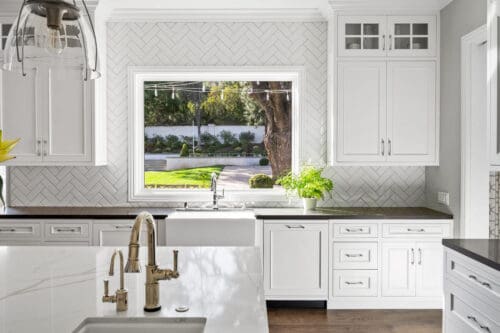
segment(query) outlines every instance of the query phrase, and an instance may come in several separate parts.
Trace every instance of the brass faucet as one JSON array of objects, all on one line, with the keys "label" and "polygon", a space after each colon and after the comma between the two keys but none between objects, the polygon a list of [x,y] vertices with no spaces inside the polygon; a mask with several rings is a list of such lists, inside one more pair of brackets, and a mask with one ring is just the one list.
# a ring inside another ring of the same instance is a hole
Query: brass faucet
[{"label": "brass faucet", "polygon": [[128,291],[124,287],[124,263],[123,254],[121,250],[116,250],[113,254],[111,258],[109,273],[110,277],[114,275],[114,263],[116,255],[118,254],[120,258],[120,289],[116,290],[115,295],[109,295],[109,280],[104,280],[104,295],[101,300],[105,303],[116,303],[116,311],[126,311],[128,308]]},{"label": "brass faucet", "polygon": [[125,269],[126,273],[135,273],[140,272],[139,252],[140,246],[139,241],[141,228],[143,221],[147,224],[147,236],[148,258],[146,268],[145,299],[145,303],[144,310],[148,312],[153,312],[161,309],[159,302],[159,280],[168,280],[178,278],[179,274],[177,269],[178,255],[178,250],[173,251],[174,258],[173,269],[160,269],[156,262],[156,234],[154,218],[150,213],[142,212],[137,217],[133,226],[130,239],[129,246],[128,260]]}]

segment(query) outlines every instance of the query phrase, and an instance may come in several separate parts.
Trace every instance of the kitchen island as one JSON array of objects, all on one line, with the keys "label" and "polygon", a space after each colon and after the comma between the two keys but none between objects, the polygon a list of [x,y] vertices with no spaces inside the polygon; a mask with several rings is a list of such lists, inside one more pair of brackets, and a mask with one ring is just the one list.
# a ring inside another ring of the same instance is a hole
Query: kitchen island
[{"label": "kitchen island", "polygon": [[[179,247],[179,279],[160,282],[160,295],[161,311],[153,313],[145,313],[143,309],[145,297],[144,292],[145,273],[125,273],[125,287],[128,291],[128,311],[116,312],[116,304],[102,302],[104,279],[109,279],[111,295],[119,286],[119,271],[117,263],[114,276],[108,277],[110,259],[115,249],[110,247],[15,247],[1,246],[0,254],[0,332],[9,333],[40,332],[44,333],[73,332],[81,322],[90,317],[131,317],[206,318],[205,333],[243,332],[268,332],[267,314],[262,284],[262,275],[259,249],[250,247],[233,248],[205,247]],[[157,247],[157,258],[160,267],[172,267],[172,247]],[[141,265],[146,263],[147,249],[143,247],[140,252]],[[178,306],[188,306],[189,310],[183,313],[175,311]],[[128,249],[122,248],[124,255],[128,253]]]}]

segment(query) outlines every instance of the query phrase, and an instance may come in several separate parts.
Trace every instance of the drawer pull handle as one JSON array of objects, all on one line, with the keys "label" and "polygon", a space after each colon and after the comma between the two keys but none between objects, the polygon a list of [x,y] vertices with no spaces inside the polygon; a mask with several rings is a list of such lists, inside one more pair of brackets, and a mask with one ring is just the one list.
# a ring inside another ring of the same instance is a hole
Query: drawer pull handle
[{"label": "drawer pull handle", "polygon": [[360,281],[356,282],[345,281],[345,284],[350,285],[363,285],[364,283]]},{"label": "drawer pull handle", "polygon": [[478,322],[477,318],[473,316],[469,315],[468,314],[467,319],[468,319],[473,322],[477,324],[481,329],[487,332],[491,332],[490,328],[489,327]]},{"label": "drawer pull handle", "polygon": [[354,228],[356,229],[349,228],[344,229],[348,232],[362,232],[365,230],[362,228]]},{"label": "drawer pull handle", "polygon": [[289,229],[304,229],[306,228],[302,225],[287,225],[285,226]]},{"label": "drawer pull handle", "polygon": [[25,229],[7,228],[0,228],[0,233],[33,233],[33,228],[27,228],[25,232]]},{"label": "drawer pull handle", "polygon": [[421,229],[408,228],[407,231],[410,232],[417,232],[422,233],[420,232],[425,232],[425,229],[421,228]]},{"label": "drawer pull handle", "polygon": [[475,275],[469,275],[469,277],[470,279],[475,281],[485,287],[489,289],[492,289],[491,284],[487,282],[480,281]]},{"label": "drawer pull handle", "polygon": [[126,229],[128,230],[133,228],[132,226],[126,225],[117,225],[116,224],[115,229]]},{"label": "drawer pull handle", "polygon": [[16,232],[16,229],[2,228],[1,230],[0,228],[0,232],[6,233],[15,232]]},{"label": "drawer pull handle", "polygon": [[411,265],[414,265],[415,263],[415,252],[413,248],[411,250],[412,257],[411,261]]},{"label": "drawer pull handle", "polygon": [[77,229],[73,228],[56,228],[55,231],[58,232],[66,232],[73,233],[77,232]]},{"label": "drawer pull handle", "polygon": [[357,257],[363,257],[363,254],[351,254],[347,253],[349,254],[345,254],[345,256],[350,258]]}]

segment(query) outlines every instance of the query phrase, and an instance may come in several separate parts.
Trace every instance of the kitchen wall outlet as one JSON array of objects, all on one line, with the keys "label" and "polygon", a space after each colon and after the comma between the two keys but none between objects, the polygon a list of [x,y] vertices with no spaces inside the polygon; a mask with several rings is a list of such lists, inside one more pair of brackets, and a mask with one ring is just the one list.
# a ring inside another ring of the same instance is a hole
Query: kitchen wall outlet
[{"label": "kitchen wall outlet", "polygon": [[438,203],[449,206],[449,193],[447,192],[438,192],[437,199]]}]

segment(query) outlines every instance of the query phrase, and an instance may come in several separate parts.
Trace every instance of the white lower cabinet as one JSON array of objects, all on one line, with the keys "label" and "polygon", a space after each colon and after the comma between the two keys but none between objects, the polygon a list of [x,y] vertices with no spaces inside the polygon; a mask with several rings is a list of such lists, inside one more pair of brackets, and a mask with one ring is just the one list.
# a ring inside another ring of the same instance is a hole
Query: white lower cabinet
[{"label": "white lower cabinet", "polygon": [[442,308],[443,304],[443,259],[442,238],[450,236],[452,228],[452,220],[397,220],[330,220],[331,240],[330,253],[331,277],[328,307],[332,309],[407,308]]},{"label": "white lower cabinet", "polygon": [[[99,220],[94,223],[93,228],[93,246],[128,246],[132,229],[133,228],[134,220]],[[140,244],[146,245],[147,233],[147,229],[145,224],[142,225],[140,240]]]},{"label": "white lower cabinet", "polygon": [[445,261],[446,268],[444,278],[445,308],[444,312],[444,333],[500,333],[500,272],[478,262],[450,249],[445,248]]},{"label": "white lower cabinet", "polygon": [[302,300],[309,299],[327,299],[328,289],[328,222],[316,223],[319,221],[273,221],[264,223],[264,284],[266,299],[273,299]]}]

